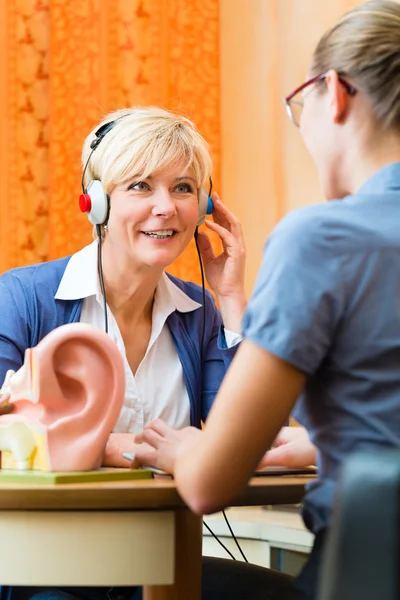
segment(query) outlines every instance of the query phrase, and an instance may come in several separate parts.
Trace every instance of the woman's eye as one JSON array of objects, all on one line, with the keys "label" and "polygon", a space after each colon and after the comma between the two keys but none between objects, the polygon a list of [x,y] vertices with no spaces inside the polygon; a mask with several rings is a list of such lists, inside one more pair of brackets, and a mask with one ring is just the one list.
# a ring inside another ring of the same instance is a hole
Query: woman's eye
[{"label": "woman's eye", "polygon": [[177,185],[175,189],[178,193],[193,193],[193,189],[191,185],[187,183],[182,183],[178,185]]},{"label": "woman's eye", "polygon": [[145,191],[149,190],[149,187],[147,183],[142,181],[138,181],[140,182],[135,182],[131,184],[128,188],[128,191],[134,190],[135,191]]}]

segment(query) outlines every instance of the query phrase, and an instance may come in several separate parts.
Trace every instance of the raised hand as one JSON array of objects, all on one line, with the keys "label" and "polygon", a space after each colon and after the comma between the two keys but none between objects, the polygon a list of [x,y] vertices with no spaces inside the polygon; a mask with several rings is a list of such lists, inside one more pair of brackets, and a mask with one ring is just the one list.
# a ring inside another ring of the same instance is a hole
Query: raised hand
[{"label": "raised hand", "polygon": [[212,196],[214,205],[213,216],[213,221],[205,220],[206,227],[218,235],[222,243],[222,253],[215,255],[210,239],[205,232],[199,232],[198,241],[208,283],[217,296],[219,303],[225,327],[233,331],[241,332],[241,320],[247,303],[244,290],[245,259],[246,255],[243,233],[240,222],[234,214],[223,204],[218,195],[214,192]]}]

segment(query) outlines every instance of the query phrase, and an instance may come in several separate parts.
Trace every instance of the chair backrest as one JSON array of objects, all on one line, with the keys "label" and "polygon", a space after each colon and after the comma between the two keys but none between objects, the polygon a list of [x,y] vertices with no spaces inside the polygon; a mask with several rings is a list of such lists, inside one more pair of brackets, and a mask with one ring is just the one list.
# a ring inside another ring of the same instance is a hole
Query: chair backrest
[{"label": "chair backrest", "polygon": [[336,504],[331,527],[327,540],[319,584],[318,600],[398,600],[400,596],[400,562],[399,558],[400,520],[400,450],[377,450],[352,456],[345,464],[341,476]]}]

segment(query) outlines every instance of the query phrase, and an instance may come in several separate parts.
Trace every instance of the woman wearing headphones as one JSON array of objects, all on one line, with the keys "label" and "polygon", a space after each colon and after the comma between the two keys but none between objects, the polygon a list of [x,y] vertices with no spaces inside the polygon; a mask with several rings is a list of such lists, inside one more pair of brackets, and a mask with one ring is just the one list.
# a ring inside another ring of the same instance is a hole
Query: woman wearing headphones
[{"label": "woman wearing headphones", "polygon": [[207,227],[219,235],[224,249],[220,257],[214,255],[206,233],[198,233],[198,243],[203,258],[207,279],[219,300],[219,312],[211,295],[206,291],[204,311],[202,288],[168,275],[163,270],[183,253],[204,219],[212,164],[208,146],[189,120],[158,108],[134,108],[112,113],[86,137],[82,157],[87,194],[82,195],[80,203],[100,235],[100,247],[97,240],[71,257],[7,272],[0,277],[0,383],[8,370],[16,371],[23,363],[25,349],[36,345],[49,331],[63,324],[80,321],[108,331],[120,350],[125,364],[126,390],[124,406],[103,460],[107,466],[130,466],[121,452],[134,450],[134,434],[142,431],[145,424],[158,417],[163,418],[171,427],[180,428],[190,424],[198,427],[207,414],[240,338],[242,317],[246,302],[244,292],[244,243],[240,224],[214,193],[214,222],[207,221]]},{"label": "woman wearing headphones", "polygon": [[[214,193],[212,197],[214,221],[207,221],[207,227],[219,236],[223,247],[222,253],[215,257],[207,233],[198,233],[198,243],[204,264],[206,277],[218,300],[219,311],[210,293],[198,286],[166,274],[164,269],[183,253],[205,217],[212,163],[208,146],[188,119],[158,108],[133,108],[112,113],[87,136],[83,149],[84,183],[80,204],[96,227],[100,238],[71,257],[9,271],[0,277],[0,384],[8,372],[18,370],[23,363],[25,349],[36,345],[50,331],[66,323],[83,322],[107,331],[121,351],[125,366],[126,388],[124,406],[106,448],[103,465],[129,467],[130,463],[121,454],[135,450],[135,437],[152,419],[161,418],[176,429],[191,425],[198,427],[205,419],[241,337],[242,318],[246,303],[244,292],[244,273],[245,253],[241,225]],[[111,590],[83,588],[61,592],[102,600],[131,596],[133,589]],[[36,593],[35,589],[13,588],[13,597],[24,598]],[[3,597],[11,592],[3,588]]]},{"label": "woman wearing headphones", "polygon": [[173,472],[181,495],[196,513],[211,513],[225,506],[241,491],[292,410],[299,421],[306,427],[317,449],[318,479],[309,486],[302,511],[307,526],[316,534],[314,548],[302,574],[293,582],[293,590],[277,598],[314,599],[321,555],[329,525],[339,467],[350,453],[364,449],[400,445],[400,24],[400,4],[390,0],[372,0],[346,13],[322,38],[314,51],[306,82],[286,98],[287,108],[313,159],[328,203],[301,208],[282,220],[268,240],[255,288],[244,318],[244,338],[218,394],[204,432],[189,430],[174,433],[160,421],[150,426],[140,438],[154,447],[138,453],[137,458]]}]

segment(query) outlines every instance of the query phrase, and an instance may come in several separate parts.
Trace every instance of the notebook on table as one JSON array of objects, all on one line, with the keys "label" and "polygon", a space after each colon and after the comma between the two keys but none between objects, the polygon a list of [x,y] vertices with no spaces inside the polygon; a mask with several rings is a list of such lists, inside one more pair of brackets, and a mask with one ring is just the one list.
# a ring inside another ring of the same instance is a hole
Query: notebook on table
[{"label": "notebook on table", "polygon": [[0,484],[30,484],[34,485],[45,484],[62,484],[100,482],[127,481],[145,479],[151,479],[152,475],[151,471],[143,469],[109,468],[102,468],[91,471],[51,472],[37,471],[23,471],[16,470],[0,469]]},{"label": "notebook on table", "polygon": [[295,475],[317,475],[317,471],[316,467],[312,466],[307,467],[303,468],[296,468],[273,466],[269,466],[255,472],[253,475],[257,477],[262,476],[272,476]]}]

